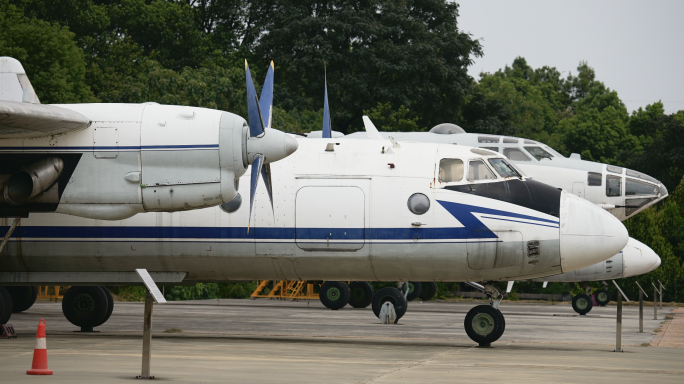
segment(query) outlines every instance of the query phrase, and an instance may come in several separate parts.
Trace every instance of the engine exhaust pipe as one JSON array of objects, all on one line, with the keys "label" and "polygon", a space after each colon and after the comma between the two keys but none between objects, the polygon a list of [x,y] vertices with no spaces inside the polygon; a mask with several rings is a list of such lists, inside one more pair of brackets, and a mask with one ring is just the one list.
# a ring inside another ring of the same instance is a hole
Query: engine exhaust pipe
[{"label": "engine exhaust pipe", "polygon": [[36,162],[13,174],[9,179],[5,185],[3,193],[5,201],[11,205],[18,206],[23,204],[30,199],[48,190],[57,180],[64,168],[64,164],[61,158],[51,157]]}]

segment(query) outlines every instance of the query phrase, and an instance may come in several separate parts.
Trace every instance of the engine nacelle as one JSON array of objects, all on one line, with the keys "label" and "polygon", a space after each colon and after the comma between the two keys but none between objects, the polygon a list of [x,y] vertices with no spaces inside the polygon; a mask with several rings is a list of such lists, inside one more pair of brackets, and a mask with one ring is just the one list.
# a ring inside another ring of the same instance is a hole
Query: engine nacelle
[{"label": "engine nacelle", "polygon": [[19,206],[31,199],[48,190],[57,180],[61,174],[64,168],[64,163],[61,158],[53,157],[48,157],[23,168],[22,170],[11,175],[9,179],[7,180],[3,189],[3,196],[6,202],[13,206]]}]

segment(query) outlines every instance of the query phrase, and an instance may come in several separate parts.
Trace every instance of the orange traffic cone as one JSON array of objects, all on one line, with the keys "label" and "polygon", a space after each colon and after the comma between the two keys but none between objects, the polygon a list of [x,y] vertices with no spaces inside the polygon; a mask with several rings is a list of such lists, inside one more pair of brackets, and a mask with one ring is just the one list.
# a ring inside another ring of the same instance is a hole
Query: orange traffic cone
[{"label": "orange traffic cone", "polygon": [[36,338],[36,344],[34,349],[34,353],[32,365],[32,369],[27,371],[27,375],[52,375],[53,371],[48,369],[45,328],[45,320],[41,319],[39,322]]}]

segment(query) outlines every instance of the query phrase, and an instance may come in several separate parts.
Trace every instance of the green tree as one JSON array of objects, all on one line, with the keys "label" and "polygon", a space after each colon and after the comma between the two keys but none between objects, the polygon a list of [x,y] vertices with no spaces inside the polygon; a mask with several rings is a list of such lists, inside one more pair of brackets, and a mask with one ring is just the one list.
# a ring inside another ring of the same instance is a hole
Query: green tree
[{"label": "green tree", "polygon": [[36,92],[42,103],[73,103],[95,101],[92,93],[85,80],[85,61],[83,51],[76,45],[75,35],[66,28],[42,20],[25,18],[19,9],[5,1],[0,1],[0,56],[12,56],[21,62]]},{"label": "green tree", "polygon": [[318,2],[307,0],[294,1],[269,1],[265,17],[245,38],[243,45],[254,52],[263,64],[273,59],[278,67],[284,69],[276,74],[276,101],[286,110],[301,108],[316,110],[322,107],[324,83],[324,62],[328,68],[328,89],[331,101],[333,127],[344,132],[351,132],[362,125],[361,118],[363,110],[379,103],[404,106],[412,111],[424,111],[418,125],[428,127],[441,123],[455,120],[468,92],[472,80],[467,73],[467,67],[472,64],[472,57],[482,55],[480,43],[457,29],[458,5],[443,0],[389,1],[352,2],[344,0]]},{"label": "green tree", "polygon": [[378,129],[384,131],[400,131],[405,132],[427,130],[424,128],[420,128],[418,124],[419,118],[411,116],[413,115],[409,109],[402,105],[395,111],[389,102],[384,104],[380,103],[375,107],[368,111],[364,111],[364,115],[367,115]]}]

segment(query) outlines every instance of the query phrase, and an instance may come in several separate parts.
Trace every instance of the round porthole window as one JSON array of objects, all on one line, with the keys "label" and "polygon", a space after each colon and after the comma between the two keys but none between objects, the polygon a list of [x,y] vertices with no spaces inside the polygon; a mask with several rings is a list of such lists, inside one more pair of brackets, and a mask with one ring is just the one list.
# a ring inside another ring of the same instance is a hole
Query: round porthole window
[{"label": "round porthole window", "polygon": [[430,206],[430,202],[429,198],[425,195],[421,193],[415,193],[409,197],[407,202],[408,208],[411,212],[417,215],[421,215],[425,213],[429,210]]},{"label": "round porthole window", "polygon": [[221,204],[220,207],[224,212],[228,213],[232,213],[236,211],[240,208],[242,201],[241,195],[238,193],[233,199],[226,203]]}]

